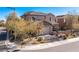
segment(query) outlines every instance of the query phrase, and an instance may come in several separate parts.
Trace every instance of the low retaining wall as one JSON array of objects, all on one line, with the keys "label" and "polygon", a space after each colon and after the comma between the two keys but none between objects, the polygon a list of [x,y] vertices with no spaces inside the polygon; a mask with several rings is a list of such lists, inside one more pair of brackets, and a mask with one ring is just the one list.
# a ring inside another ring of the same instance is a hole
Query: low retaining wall
[{"label": "low retaining wall", "polygon": [[43,52],[57,52],[55,51],[59,52],[64,51],[62,52],[70,51],[68,52],[73,51],[79,51],[79,37],[75,38],[74,38],[61,41],[54,42],[50,43],[38,44],[39,45],[26,46],[26,47],[21,49],[21,51],[28,51],[26,52],[31,51],[34,52],[32,51]]}]

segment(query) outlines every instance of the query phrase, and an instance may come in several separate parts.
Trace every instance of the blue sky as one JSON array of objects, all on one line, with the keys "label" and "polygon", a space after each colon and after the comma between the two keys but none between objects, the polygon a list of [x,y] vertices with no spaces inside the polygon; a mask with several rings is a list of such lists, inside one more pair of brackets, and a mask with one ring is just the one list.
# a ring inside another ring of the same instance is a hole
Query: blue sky
[{"label": "blue sky", "polygon": [[[19,16],[25,13],[25,12],[32,11],[42,12],[47,13],[53,13],[55,15],[62,15],[67,14],[68,11],[73,11],[74,10],[79,13],[79,8],[77,7],[16,7],[16,11],[18,16]],[[0,7],[0,21],[2,19],[6,19],[7,15],[11,12],[12,12],[12,10],[8,8],[4,7]]]}]

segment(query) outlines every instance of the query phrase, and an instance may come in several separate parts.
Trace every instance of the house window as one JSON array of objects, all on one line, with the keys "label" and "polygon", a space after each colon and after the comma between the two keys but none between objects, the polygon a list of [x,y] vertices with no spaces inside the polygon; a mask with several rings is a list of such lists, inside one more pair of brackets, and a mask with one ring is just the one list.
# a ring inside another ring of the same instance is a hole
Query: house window
[{"label": "house window", "polygon": [[56,22],[57,22],[56,18],[55,21]]},{"label": "house window", "polygon": [[32,20],[35,21],[35,17],[32,17]]},{"label": "house window", "polygon": [[51,22],[51,18],[50,16],[50,20]]}]

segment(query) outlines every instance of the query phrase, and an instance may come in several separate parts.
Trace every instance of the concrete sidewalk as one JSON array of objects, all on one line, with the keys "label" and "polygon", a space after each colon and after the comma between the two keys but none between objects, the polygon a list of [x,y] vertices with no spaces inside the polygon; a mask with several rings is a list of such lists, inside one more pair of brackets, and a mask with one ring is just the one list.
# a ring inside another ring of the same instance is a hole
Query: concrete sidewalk
[{"label": "concrete sidewalk", "polygon": [[40,44],[40,45],[26,46],[25,48],[21,49],[21,52],[78,52],[79,50],[79,38],[75,38],[71,39],[63,41],[56,42],[50,43]]}]

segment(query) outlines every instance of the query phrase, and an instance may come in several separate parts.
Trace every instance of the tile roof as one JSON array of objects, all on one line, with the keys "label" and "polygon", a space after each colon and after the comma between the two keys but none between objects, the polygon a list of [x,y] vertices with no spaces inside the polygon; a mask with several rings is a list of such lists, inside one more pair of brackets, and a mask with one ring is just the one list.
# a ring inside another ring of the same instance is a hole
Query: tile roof
[{"label": "tile roof", "polygon": [[48,14],[52,15],[54,14],[48,13],[44,13],[40,12],[30,11],[31,12],[27,12],[23,15],[43,15],[41,16],[46,15],[50,15]]}]

